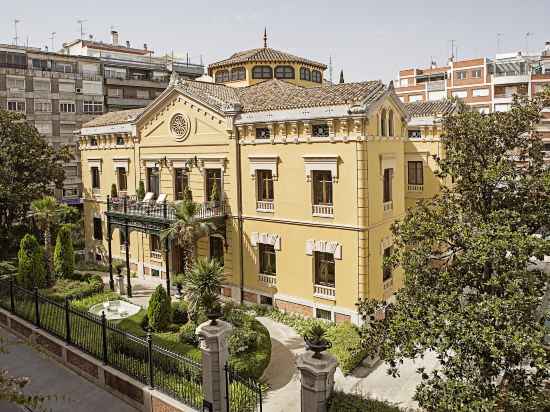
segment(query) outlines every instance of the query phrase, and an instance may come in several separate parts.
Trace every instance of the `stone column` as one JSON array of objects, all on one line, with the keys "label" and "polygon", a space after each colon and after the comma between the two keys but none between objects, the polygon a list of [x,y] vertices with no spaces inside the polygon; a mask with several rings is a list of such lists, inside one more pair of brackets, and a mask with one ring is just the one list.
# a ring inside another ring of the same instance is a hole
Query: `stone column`
[{"label": "stone column", "polygon": [[320,359],[313,358],[313,352],[308,351],[298,357],[296,362],[301,378],[301,412],[327,412],[327,402],[332,393],[334,382],[334,375],[338,363],[334,356],[327,353],[323,353]]},{"label": "stone column", "polygon": [[[198,326],[196,332],[200,341],[200,347],[202,354],[202,378],[204,400],[212,406],[211,412],[227,412],[226,401],[227,391],[225,375],[225,366],[229,356],[227,344],[227,339],[232,329],[232,325],[222,320],[217,320],[217,325],[211,325],[210,320]],[[208,410],[205,406],[204,410]]]}]

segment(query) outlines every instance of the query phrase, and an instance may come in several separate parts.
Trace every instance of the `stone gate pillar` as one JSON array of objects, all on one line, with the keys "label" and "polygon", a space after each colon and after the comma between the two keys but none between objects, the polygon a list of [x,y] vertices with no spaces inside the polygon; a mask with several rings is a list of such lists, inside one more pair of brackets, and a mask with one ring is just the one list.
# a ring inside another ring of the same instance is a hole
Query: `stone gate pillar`
[{"label": "stone gate pillar", "polygon": [[323,353],[321,359],[313,358],[313,352],[309,351],[299,355],[296,362],[300,374],[301,386],[301,412],[327,412],[327,402],[333,391],[335,370],[338,365],[336,358],[327,353]]}]

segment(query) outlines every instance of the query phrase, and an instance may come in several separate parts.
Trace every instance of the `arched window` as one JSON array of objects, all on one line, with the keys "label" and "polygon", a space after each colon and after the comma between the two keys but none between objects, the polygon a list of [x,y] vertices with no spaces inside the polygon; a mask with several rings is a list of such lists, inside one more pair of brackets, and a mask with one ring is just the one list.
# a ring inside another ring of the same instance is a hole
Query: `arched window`
[{"label": "arched window", "polygon": [[215,73],[215,82],[217,83],[221,83],[229,81],[229,71],[227,70],[220,70]]},{"label": "arched window", "polygon": [[380,136],[387,136],[386,122],[387,118],[386,110],[385,108],[381,110],[380,127]]},{"label": "arched window", "polygon": [[293,67],[291,66],[277,66],[275,69],[275,77],[278,79],[294,79],[295,77],[295,72]]},{"label": "arched window", "polygon": [[269,66],[255,66],[252,71],[252,75],[253,79],[271,79],[273,76],[273,72],[271,67]]},{"label": "arched window", "polygon": [[388,121],[388,135],[393,137],[394,135],[394,119],[393,110],[389,110]]},{"label": "arched window", "polygon": [[309,68],[303,67],[300,70],[300,79],[310,81],[311,79],[311,71]]},{"label": "arched window", "polygon": [[322,81],[322,76],[320,71],[316,70],[312,70],[311,75],[311,81],[318,83],[321,83]]},{"label": "arched window", "polygon": [[244,80],[246,79],[246,71],[244,67],[236,67],[231,70],[231,81],[235,81]]}]

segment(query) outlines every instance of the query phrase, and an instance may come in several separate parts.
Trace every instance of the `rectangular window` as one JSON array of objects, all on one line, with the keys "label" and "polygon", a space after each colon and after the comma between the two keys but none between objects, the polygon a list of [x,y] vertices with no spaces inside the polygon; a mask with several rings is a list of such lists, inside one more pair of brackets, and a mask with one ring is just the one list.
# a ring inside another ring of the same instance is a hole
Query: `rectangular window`
[{"label": "rectangular window", "polygon": [[219,202],[221,199],[222,188],[221,185],[221,169],[206,169],[206,201],[214,201]]},{"label": "rectangular window", "polygon": [[256,135],[256,139],[269,139],[270,137],[270,132],[269,128],[256,128],[256,132],[255,130]]},{"label": "rectangular window", "polygon": [[333,205],[333,187],[332,176],[330,171],[312,171],[313,181],[313,199],[314,205]]},{"label": "rectangular window", "polygon": [[121,68],[105,67],[104,70],[104,74],[105,78],[125,79],[126,77],[126,70],[125,68]]},{"label": "rectangular window", "polygon": [[7,77],[6,80],[7,88],[8,90],[12,89],[24,91],[25,89],[25,80],[24,78],[12,77]]},{"label": "rectangular window", "polygon": [[63,197],[77,197],[79,196],[79,192],[78,188],[64,188],[63,191]]},{"label": "rectangular window", "polygon": [[318,308],[316,308],[315,314],[316,318],[328,321],[332,321],[332,315],[331,311]]},{"label": "rectangular window", "polygon": [[122,89],[118,88],[108,88],[107,93],[108,97],[122,97]]},{"label": "rectangular window", "polygon": [[64,102],[59,104],[60,108],[60,112],[65,113],[75,113],[76,110],[74,102]]},{"label": "rectangular window", "polygon": [[409,80],[408,78],[406,79],[400,79],[400,87],[407,87],[409,84]]},{"label": "rectangular window", "polygon": [[136,92],[136,97],[142,99],[148,99],[150,98],[148,90],[140,90],[139,88]]},{"label": "rectangular window", "polygon": [[127,189],[127,173],[126,168],[122,167],[117,167],[117,176],[118,190],[121,191],[126,191]]},{"label": "rectangular window", "polygon": [[485,88],[481,88],[483,89],[474,89],[473,92],[473,96],[476,97],[484,97],[489,96],[489,89]]},{"label": "rectangular window", "polygon": [[52,133],[52,122],[50,121],[35,121],[35,127],[40,135],[51,135]]},{"label": "rectangular window", "polygon": [[49,92],[51,88],[49,80],[39,79],[34,78],[36,79],[33,79],[33,87],[34,91],[45,91]]},{"label": "rectangular window", "polygon": [[334,256],[332,253],[320,252],[314,252],[315,272],[315,284],[333,288],[335,287],[335,265]]},{"label": "rectangular window", "polygon": [[210,259],[214,260],[214,259],[218,261],[222,266],[224,263],[224,242],[222,237],[216,236],[209,236],[209,255]]},{"label": "rectangular window", "polygon": [[444,99],[447,97],[447,92],[444,90],[440,90],[442,91],[432,91],[428,92],[428,100],[431,101],[443,100]]},{"label": "rectangular window", "polygon": [[258,243],[259,251],[259,270],[261,274],[276,276],[276,255],[275,250],[273,245]]},{"label": "rectangular window", "polygon": [[103,111],[103,103],[101,102],[88,101],[84,101],[83,106],[83,112],[85,113],[89,113],[93,114],[94,113],[102,113]]},{"label": "rectangular window", "polygon": [[93,137],[91,137],[90,140],[90,146],[93,146],[94,147],[98,145],[98,143],[97,138]]},{"label": "rectangular window", "polygon": [[260,304],[263,305],[273,306],[273,298],[269,296],[261,295],[260,296]]},{"label": "rectangular window", "polygon": [[329,135],[329,128],[328,124],[316,124],[312,126],[312,136],[315,137],[328,137]]},{"label": "rectangular window", "polygon": [[7,110],[10,111],[25,113],[26,111],[25,101],[8,101],[7,104]]},{"label": "rectangular window", "polygon": [[99,167],[96,166],[92,166],[91,169],[92,189],[100,189],[100,174]]},{"label": "rectangular window", "polygon": [[37,113],[51,113],[52,109],[51,101],[36,101],[35,99],[34,106],[34,111]]},{"label": "rectangular window", "polygon": [[146,171],[147,181],[147,191],[150,192],[154,193],[154,197],[156,198],[159,196],[160,190],[160,184],[159,171],[158,167],[148,167]]},{"label": "rectangular window", "polygon": [[124,137],[120,136],[117,136],[116,141],[116,145],[121,146],[123,146],[125,144]]},{"label": "rectangular window", "polygon": [[409,102],[413,103],[414,102],[422,101],[423,99],[423,95],[410,95],[409,98]]},{"label": "rectangular window", "polygon": [[392,201],[392,185],[393,169],[391,168],[387,168],[389,169],[384,169],[383,174],[383,202],[388,202]]},{"label": "rectangular window", "polygon": [[59,72],[68,73],[73,73],[74,69],[72,64],[71,63],[59,62],[54,62],[55,71]]},{"label": "rectangular window", "polygon": [[60,92],[67,92],[74,93],[75,91],[75,82],[73,81],[60,81],[58,86]]},{"label": "rectangular window", "polygon": [[32,65],[33,69],[42,70],[47,70],[51,68],[51,62],[45,59],[32,59]]},{"label": "rectangular window", "polygon": [[393,246],[388,246],[390,247],[385,248],[383,252],[383,280],[384,282],[391,278],[393,273],[392,267],[391,266],[387,264],[387,261],[391,256],[393,252]]},{"label": "rectangular window", "polygon": [[102,232],[102,222],[101,218],[97,217],[93,217],[93,236],[95,240],[101,240],[103,239]]},{"label": "rectangular window", "polygon": [[82,90],[83,94],[98,95],[102,95],[103,93],[103,87],[102,82],[98,81],[83,81],[82,86],[83,84]]},{"label": "rectangular window", "polygon": [[471,72],[471,74],[472,78],[481,78],[482,76],[482,69],[478,68],[480,69],[473,69]]},{"label": "rectangular window", "polygon": [[466,98],[467,96],[467,91],[465,90],[461,90],[459,91],[454,91],[452,92],[452,96],[456,98]]},{"label": "rectangular window", "polygon": [[408,137],[411,139],[418,139],[422,137],[421,134],[421,130],[408,130]]},{"label": "rectangular window", "polygon": [[274,198],[273,188],[273,184],[272,171],[270,170],[257,170],[257,187],[258,201],[268,201],[272,202]]},{"label": "rectangular window", "polygon": [[408,161],[408,184],[413,185],[423,185],[423,161]]},{"label": "rectangular window", "polygon": [[456,79],[459,80],[465,80],[467,77],[467,72],[465,71],[458,71],[454,74],[456,74]]},{"label": "rectangular window", "polygon": [[184,198],[185,192],[188,186],[188,175],[184,168],[176,168],[175,171],[175,200],[183,200]]},{"label": "rectangular window", "polygon": [[150,251],[157,252],[161,251],[160,242],[160,238],[158,235],[152,234],[151,234],[149,238],[150,242]]}]

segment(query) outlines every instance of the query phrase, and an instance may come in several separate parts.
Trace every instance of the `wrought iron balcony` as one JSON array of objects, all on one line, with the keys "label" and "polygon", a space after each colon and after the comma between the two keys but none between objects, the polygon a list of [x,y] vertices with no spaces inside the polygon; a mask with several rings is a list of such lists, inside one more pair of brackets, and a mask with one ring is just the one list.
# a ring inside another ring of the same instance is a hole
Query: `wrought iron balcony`
[{"label": "wrought iron balcony", "polygon": [[[139,201],[135,196],[128,196],[117,198],[107,198],[107,214],[114,216],[121,216],[132,217],[133,219],[140,218],[145,218],[155,220],[159,220],[167,222],[176,220],[175,205],[170,202],[166,202],[158,203],[154,201],[150,202]],[[205,202],[198,204],[197,218],[201,220],[226,216],[225,202]]]}]

